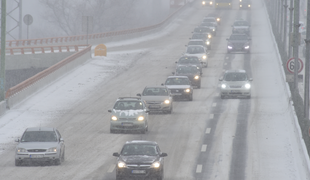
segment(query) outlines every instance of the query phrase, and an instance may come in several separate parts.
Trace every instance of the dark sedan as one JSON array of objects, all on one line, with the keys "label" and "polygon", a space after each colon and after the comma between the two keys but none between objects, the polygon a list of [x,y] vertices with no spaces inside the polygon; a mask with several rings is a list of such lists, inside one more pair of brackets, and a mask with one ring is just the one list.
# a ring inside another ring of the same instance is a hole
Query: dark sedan
[{"label": "dark sedan", "polygon": [[174,74],[178,76],[187,76],[191,82],[192,86],[197,86],[195,87],[200,88],[201,86],[201,74],[198,67],[195,65],[178,65],[176,68],[176,72],[172,74]]},{"label": "dark sedan", "polygon": [[250,53],[251,43],[251,38],[250,38],[245,34],[233,34],[226,40],[228,41],[227,46],[227,53],[236,52],[243,52]]},{"label": "dark sedan", "polygon": [[195,56],[184,56],[180,58],[179,59],[176,63],[178,65],[196,65],[199,69],[201,75],[202,73],[202,62],[200,62],[199,58]]}]

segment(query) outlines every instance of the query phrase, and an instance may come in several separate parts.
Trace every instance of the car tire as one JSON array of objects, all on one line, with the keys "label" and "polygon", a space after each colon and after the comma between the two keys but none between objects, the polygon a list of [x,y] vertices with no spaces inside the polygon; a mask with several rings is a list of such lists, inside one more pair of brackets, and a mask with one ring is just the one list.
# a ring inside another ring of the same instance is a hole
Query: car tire
[{"label": "car tire", "polygon": [[122,180],[122,177],[118,176],[116,176],[116,180]]},{"label": "car tire", "polygon": [[250,99],[251,97],[251,95],[247,96],[247,99]]},{"label": "car tire", "polygon": [[63,155],[62,153],[61,161],[64,162],[65,160],[65,150],[63,150]]},{"label": "car tire", "polygon": [[190,96],[189,94],[189,99],[187,100],[192,101],[193,99],[193,94],[191,94]]},{"label": "car tire", "polygon": [[232,52],[228,50],[227,49],[227,53],[230,54]]},{"label": "car tire", "polygon": [[57,158],[59,159],[56,159],[54,164],[57,165],[61,165],[61,157]]},{"label": "car tire", "polygon": [[173,109],[172,105],[169,111],[167,111],[167,114],[172,114]]},{"label": "car tire", "polygon": [[223,95],[221,95],[221,99],[224,99],[226,97]]},{"label": "car tire", "polygon": [[20,160],[16,160],[15,158],[15,166],[21,166],[22,162]]}]

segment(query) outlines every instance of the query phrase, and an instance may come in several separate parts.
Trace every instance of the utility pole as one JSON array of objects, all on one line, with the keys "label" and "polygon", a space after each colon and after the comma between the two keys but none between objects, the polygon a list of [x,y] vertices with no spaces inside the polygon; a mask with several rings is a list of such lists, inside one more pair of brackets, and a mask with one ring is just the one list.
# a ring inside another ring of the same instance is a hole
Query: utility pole
[{"label": "utility pole", "polygon": [[1,62],[0,67],[1,65],[0,72],[0,101],[4,101],[5,99],[5,54],[6,48],[5,50],[6,42],[6,0],[1,0]]},{"label": "utility pole", "polygon": [[299,5],[300,1],[299,0],[295,0],[294,9],[294,32],[293,41],[294,43],[293,48],[294,66],[294,90],[296,94],[298,91],[298,79],[299,61],[298,52],[300,36],[299,38],[299,25],[300,27],[299,20]]},{"label": "utility pole", "polygon": [[[289,25],[289,37],[291,37],[292,33],[292,28],[293,24],[292,26],[293,18],[293,11],[294,9],[293,4],[293,0],[290,0],[290,9],[289,7],[290,13],[290,17],[289,22],[290,20]],[[292,38],[289,38],[289,45],[288,54],[288,58],[291,58],[292,48],[293,45]]]},{"label": "utility pole", "polygon": [[284,0],[284,7],[283,5],[284,9],[284,33],[283,42],[284,46],[283,48],[286,55],[287,55],[287,10],[288,6],[287,4],[287,0]]},{"label": "utility pole", "polygon": [[310,3],[308,0],[307,2],[307,22],[306,37],[305,41],[306,45],[306,51],[305,68],[305,73],[304,96],[304,118],[308,120],[309,120],[309,69],[310,51]]}]

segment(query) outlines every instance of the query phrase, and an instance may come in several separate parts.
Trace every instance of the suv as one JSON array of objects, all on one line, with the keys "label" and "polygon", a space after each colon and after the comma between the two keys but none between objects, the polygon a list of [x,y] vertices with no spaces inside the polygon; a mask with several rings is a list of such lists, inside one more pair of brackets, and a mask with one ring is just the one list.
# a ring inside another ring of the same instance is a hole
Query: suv
[{"label": "suv", "polygon": [[250,50],[251,38],[250,38],[245,34],[233,34],[226,40],[228,41],[227,46],[227,53],[231,53],[233,51],[244,51],[242,52],[250,53]]},{"label": "suv", "polygon": [[47,163],[47,162],[52,163],[59,165],[65,160],[65,146],[64,141],[58,130],[56,128],[46,127],[35,127],[31,128],[27,128],[20,139],[17,139],[18,145],[16,146],[15,157],[15,165],[18,166],[22,165],[24,163],[38,162]]},{"label": "suv", "polygon": [[208,61],[207,52],[205,48],[203,46],[199,45],[189,45],[188,47],[187,45],[186,52],[182,55],[187,56],[194,56],[198,57],[202,64],[206,67],[208,66]]},{"label": "suv", "polygon": [[203,73],[200,73],[199,67],[198,67],[195,65],[178,65],[174,74],[178,76],[187,76],[190,80],[192,85],[198,87],[196,88],[200,88],[201,86],[201,74]]},{"label": "suv", "polygon": [[185,98],[192,102],[193,98],[193,87],[191,86],[191,82],[187,76],[169,76],[166,80],[165,84],[163,84],[161,85],[165,85],[170,91],[174,99],[177,98]]},{"label": "suv", "polygon": [[221,91],[220,93],[222,99],[226,97],[227,96],[233,96],[238,97],[236,96],[241,96],[249,98],[251,97],[251,84],[252,78],[248,78],[248,77],[245,70],[227,70],[224,74],[223,78],[219,78]]},{"label": "suv", "polygon": [[250,33],[250,23],[249,25],[248,21],[242,20],[236,20],[232,26],[232,33],[244,33],[249,35]]},{"label": "suv", "polygon": [[113,156],[117,157],[116,168],[116,180],[120,180],[126,178],[140,179],[151,178],[155,178],[158,180],[163,180],[164,176],[164,158],[168,154],[161,152],[159,146],[156,142],[152,141],[139,141],[135,140],[133,141],[127,141],[122,148],[120,153],[117,152],[113,153]]},{"label": "suv", "polygon": [[114,106],[112,110],[107,111],[111,113],[110,124],[110,132],[113,133],[117,131],[138,131],[142,133],[146,133],[147,130],[148,132],[148,115],[149,111],[147,109],[144,101],[139,97],[121,97],[116,100],[116,101]]},{"label": "suv", "polygon": [[173,109],[172,103],[173,103],[172,97],[167,87],[163,86],[152,86],[150,87],[145,87],[142,93],[143,94],[137,94],[137,96],[140,96],[146,103],[147,108],[151,111],[162,111],[162,112],[171,114]]},{"label": "suv", "polygon": [[176,66],[183,65],[196,65],[198,67],[197,70],[199,67],[200,75],[202,74],[202,62],[200,62],[198,57],[194,56],[184,56],[180,58],[179,59],[179,60],[175,62],[178,65]]},{"label": "suv", "polygon": [[239,9],[244,9],[242,8],[251,9],[251,0],[240,0],[239,3]]}]

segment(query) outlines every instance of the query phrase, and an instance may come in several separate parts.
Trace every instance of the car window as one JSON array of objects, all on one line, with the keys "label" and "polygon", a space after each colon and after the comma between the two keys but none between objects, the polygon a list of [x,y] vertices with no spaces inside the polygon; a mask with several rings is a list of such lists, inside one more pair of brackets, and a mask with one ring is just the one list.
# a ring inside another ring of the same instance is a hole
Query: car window
[{"label": "car window", "polygon": [[247,75],[244,73],[226,73],[224,77],[224,80],[227,81],[246,81],[247,79]]},{"label": "car window", "polygon": [[140,155],[155,156],[159,154],[157,150],[156,145],[148,144],[127,144],[126,146],[125,144],[121,152],[121,155],[125,156],[136,155]]},{"label": "car window", "polygon": [[213,19],[204,19],[203,22],[215,22],[215,20]]},{"label": "car window", "polygon": [[189,41],[188,45],[203,45],[205,44],[201,41]]},{"label": "car window", "polygon": [[192,38],[195,38],[193,39],[197,38],[201,39],[207,37],[205,35],[201,34],[193,34]]},{"label": "car window", "polygon": [[214,26],[214,24],[209,22],[205,22],[207,23],[202,23],[201,26]]},{"label": "car window", "polygon": [[197,46],[190,46],[188,47],[186,52],[190,54],[204,53],[204,51],[203,47]]},{"label": "car window", "polygon": [[197,73],[198,71],[197,67],[195,66],[180,66],[182,67],[177,67],[176,72],[179,73]]},{"label": "car window", "polygon": [[22,137],[21,140],[21,142],[57,142],[57,137],[54,131],[26,131]]},{"label": "car window", "polygon": [[236,21],[235,23],[234,21],[234,26],[248,26],[249,25],[247,21]]},{"label": "car window", "polygon": [[247,40],[247,36],[241,35],[233,35],[229,37],[231,38],[229,39],[234,40]]},{"label": "car window", "polygon": [[143,108],[143,103],[140,101],[117,101],[114,106],[114,109],[117,110],[143,110],[144,106]]},{"label": "car window", "polygon": [[187,57],[185,58],[183,57],[179,59],[179,63],[182,64],[200,64],[200,62],[197,57]]},{"label": "car window", "polygon": [[168,85],[188,85],[190,84],[189,79],[185,78],[169,78],[167,79],[165,84]]},{"label": "car window", "polygon": [[165,88],[145,88],[142,94],[144,96],[168,96],[168,90]]}]

